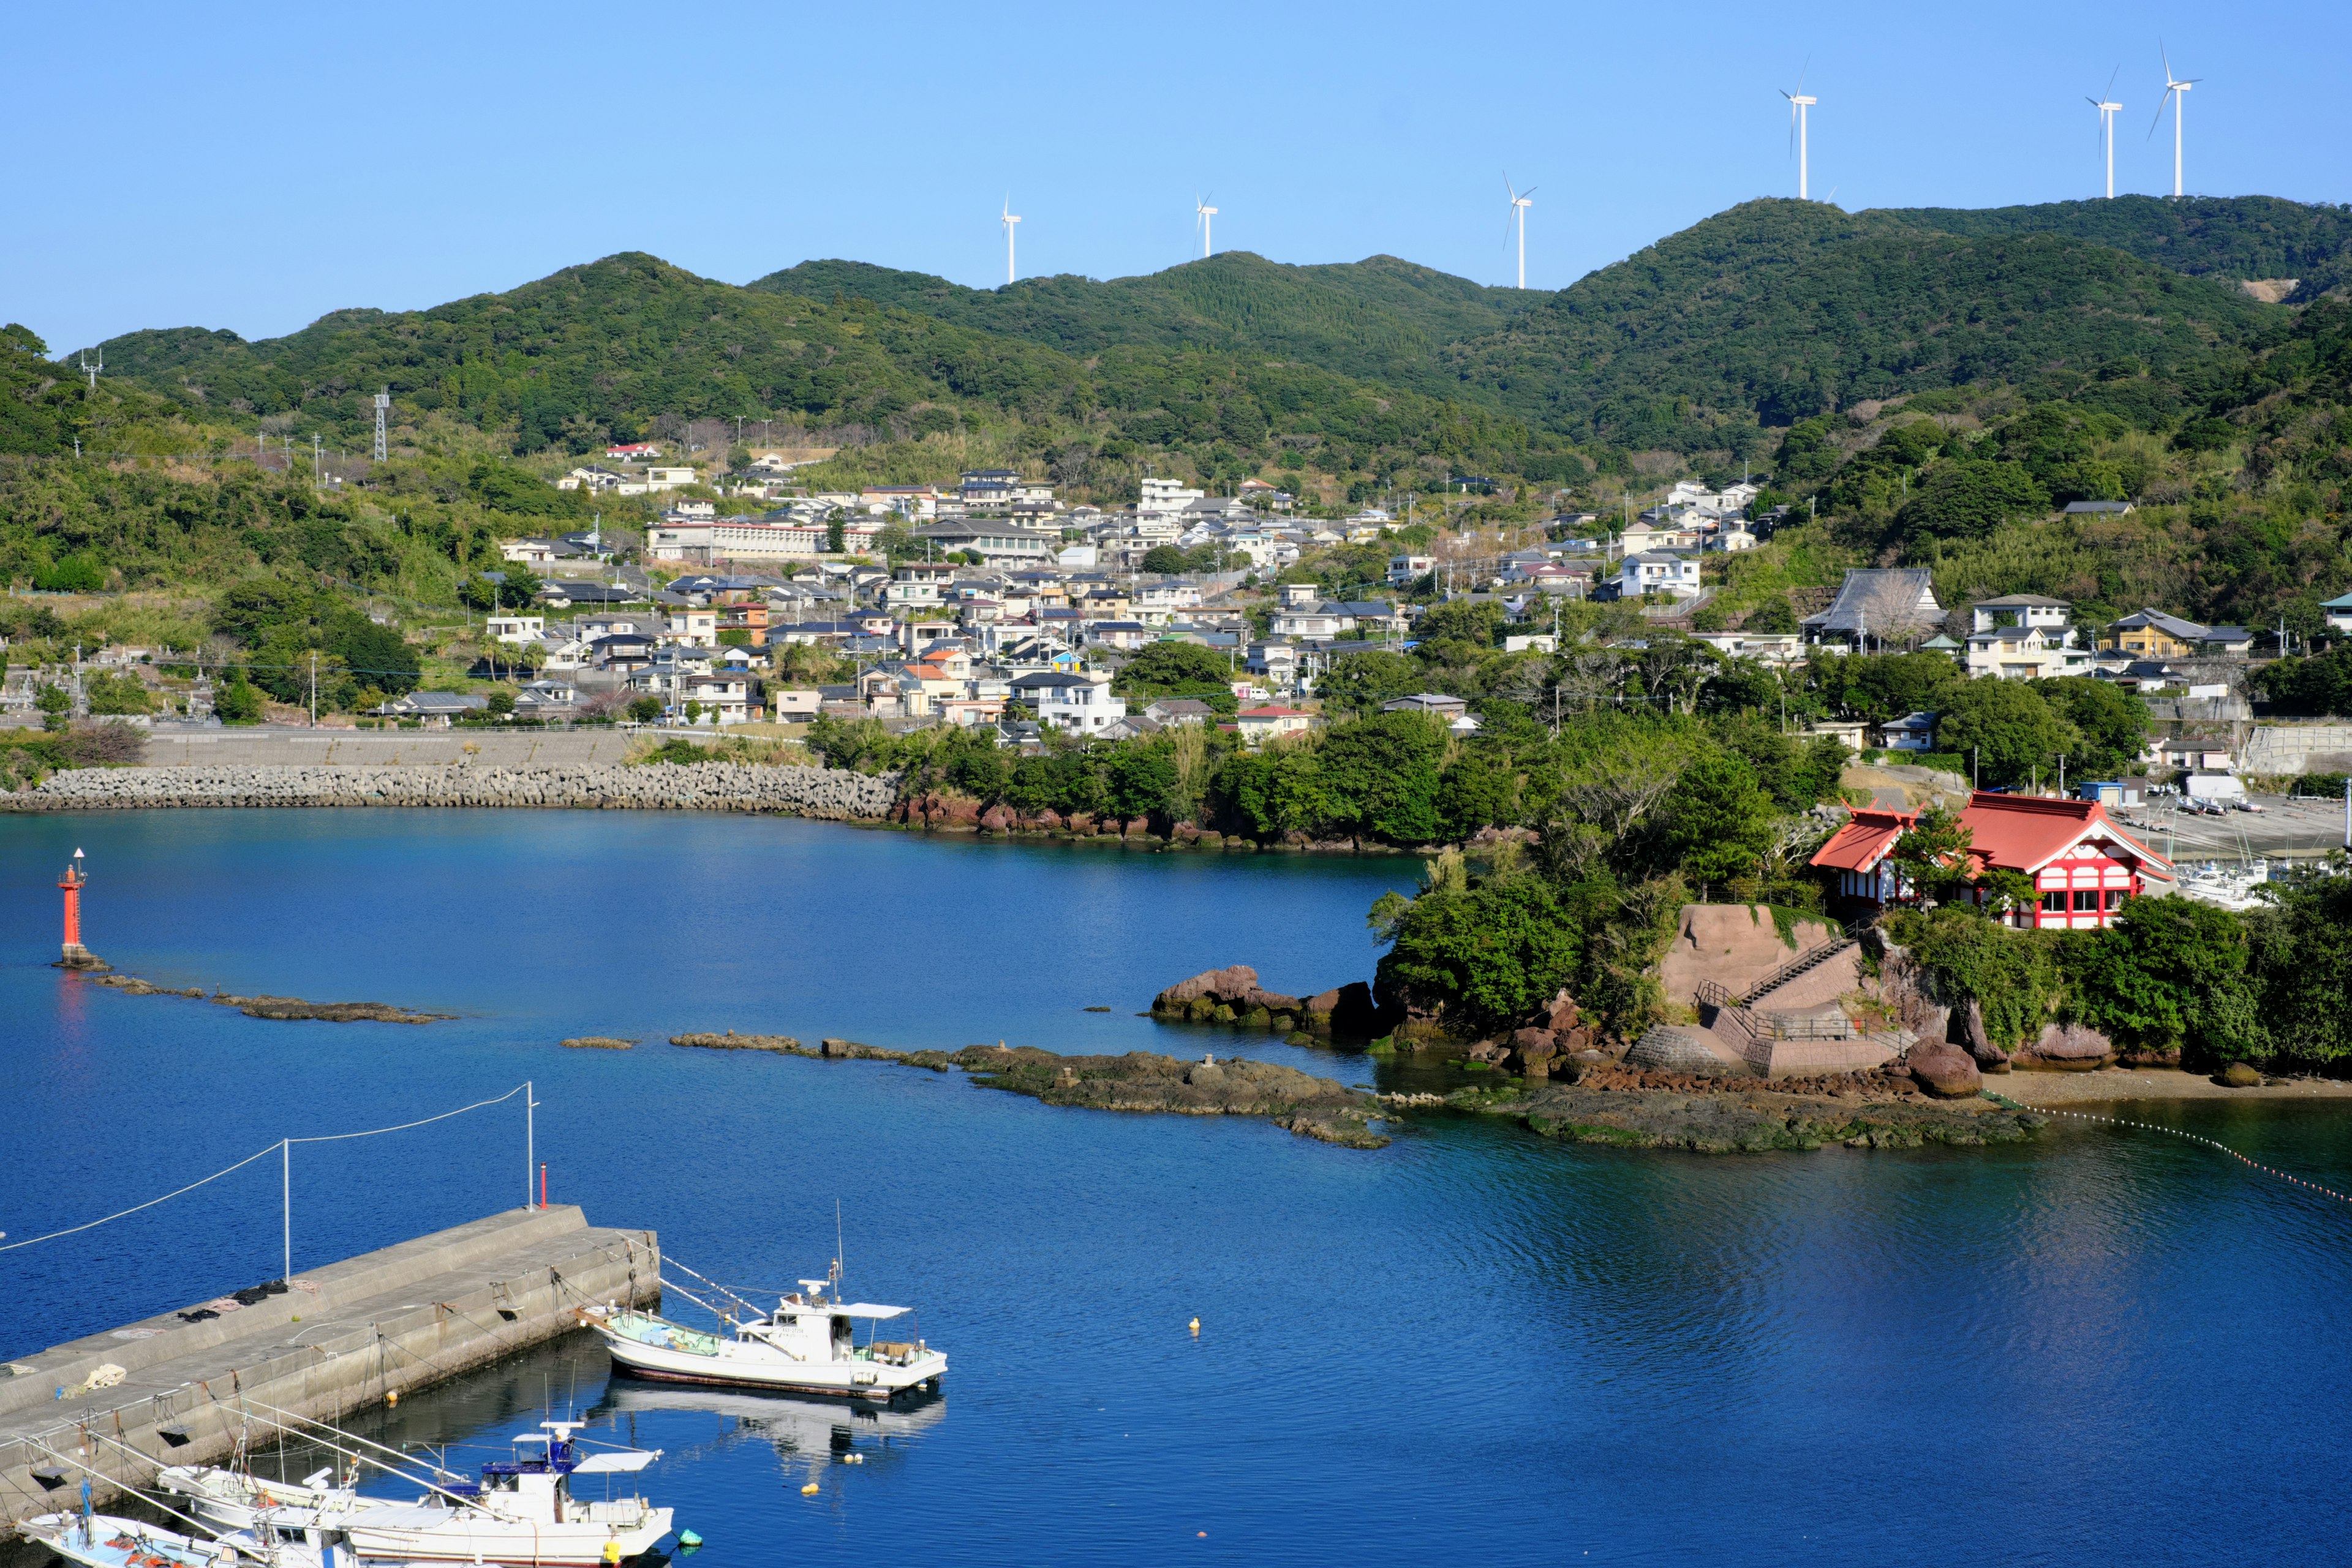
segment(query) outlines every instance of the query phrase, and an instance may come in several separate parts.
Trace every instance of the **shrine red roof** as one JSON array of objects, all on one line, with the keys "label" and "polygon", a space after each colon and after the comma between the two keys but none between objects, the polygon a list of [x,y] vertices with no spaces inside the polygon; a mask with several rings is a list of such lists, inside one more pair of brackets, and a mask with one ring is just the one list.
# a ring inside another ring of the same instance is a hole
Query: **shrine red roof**
[{"label": "shrine red roof", "polygon": [[1873,870],[1891,849],[1898,838],[1917,822],[1917,813],[1864,808],[1853,810],[1848,821],[1811,857],[1811,866],[1859,873]]},{"label": "shrine red roof", "polygon": [[2170,863],[2122,831],[2096,802],[1977,792],[1958,819],[1970,833],[1971,856],[1985,867],[2032,874],[2089,837],[2111,838],[2138,858],[2168,870]]}]

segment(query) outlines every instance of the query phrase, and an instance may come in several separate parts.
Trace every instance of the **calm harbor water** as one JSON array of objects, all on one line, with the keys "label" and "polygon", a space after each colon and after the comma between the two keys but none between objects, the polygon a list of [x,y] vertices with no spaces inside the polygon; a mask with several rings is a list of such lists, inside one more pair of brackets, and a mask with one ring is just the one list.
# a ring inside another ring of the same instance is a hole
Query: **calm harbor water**
[{"label": "calm harbor water", "polygon": [[[1160,984],[1215,963],[1254,962],[1275,988],[1304,991],[1370,974],[1365,907],[1418,870],[1411,860],[1233,859],[934,840],[778,819],[578,813],[253,812],[0,819],[0,1227],[23,1237],[163,1192],[280,1137],[386,1124],[537,1081],[539,1147],[555,1190],[602,1223],[656,1226],[677,1258],[720,1277],[769,1285],[823,1271],[841,1200],[853,1293],[910,1303],[953,1365],[940,1402],[879,1420],[813,1405],[610,1383],[601,1351],[570,1341],[407,1402],[378,1429],[411,1441],[479,1443],[570,1402],[667,1451],[647,1488],[708,1540],[698,1564],[920,1563],[2305,1563],[2336,1559],[2346,1510],[2352,1212],[2154,1134],[2070,1130],[2028,1149],[1706,1159],[1571,1148],[1478,1123],[1416,1125],[1382,1152],[1335,1150],[1255,1122],[1086,1114],[975,1089],[962,1075],[668,1048],[667,1034],[728,1027],[922,1047],[1002,1038],[1071,1051],[1226,1047],[1134,1016]],[[186,1303],[278,1272],[274,1159],[125,1222],[0,1257],[0,1357]],[[296,1270],[520,1200],[521,1118],[509,1105],[416,1132],[296,1153]],[[429,1027],[268,1023],[180,999],[121,997],[55,973],[56,872],[78,845],[90,855],[88,941],[118,966],[156,980],[461,1012]],[[2228,1102],[2149,1110],[2332,1185],[2352,1184],[2344,1109]],[[1251,1041],[1251,1052],[1370,1082],[1368,1059]],[[563,1052],[555,1042],[583,1033],[646,1037],[634,1052]]]}]

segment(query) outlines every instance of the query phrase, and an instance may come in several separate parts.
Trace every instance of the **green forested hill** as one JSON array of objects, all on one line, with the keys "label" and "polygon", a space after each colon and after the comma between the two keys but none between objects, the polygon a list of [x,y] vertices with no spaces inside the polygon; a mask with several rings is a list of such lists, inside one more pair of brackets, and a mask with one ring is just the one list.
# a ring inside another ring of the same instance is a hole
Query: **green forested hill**
[{"label": "green forested hill", "polygon": [[824,300],[835,295],[860,298],[1086,355],[1118,346],[1194,348],[1297,360],[1349,375],[1425,391],[1440,390],[1445,379],[1433,353],[1442,342],[1495,331],[1518,310],[1547,297],[1540,291],[1490,288],[1383,255],[1355,263],[1301,267],[1276,263],[1236,250],[1141,277],[1099,281],[1074,275],[1031,279],[997,289],[972,289],[937,277],[839,260],[812,261],[760,279],[748,287]]},{"label": "green forested hill", "polygon": [[1985,209],[1880,209],[1870,215],[1966,237],[2057,233],[2105,245],[2183,273],[2238,279],[2299,279],[2292,300],[2305,301],[2352,278],[2352,205],[2301,203],[2266,196],[2168,198],[2129,195],[2118,197]]},{"label": "green forested hill", "polygon": [[490,433],[509,429],[520,450],[588,450],[608,439],[634,439],[661,416],[780,418],[814,427],[858,427],[852,439],[908,442],[982,424],[1015,424],[1037,437],[1125,457],[1147,446],[1269,457],[1279,435],[1358,460],[1376,450],[1510,461],[1528,445],[1525,428],[1489,409],[1463,408],[1304,363],[1159,343],[1108,344],[1084,360],[1048,345],[841,293],[823,300],[716,282],[634,252],[580,266],[511,290],[412,312],[340,310],[286,338],[256,342],[193,329],[132,333],[104,344],[110,365],[185,406],[245,417],[294,412],[336,438],[357,444],[373,423],[372,394],[388,384],[401,421],[442,415]]},{"label": "green forested hill", "polygon": [[1827,205],[1764,199],[1733,208],[1585,279],[1496,333],[1449,348],[1447,361],[1464,383],[1494,389],[1515,414],[1582,437],[1675,449],[1741,445],[1752,418],[1778,426],[1864,399],[2130,359],[2161,369],[2253,337],[2274,315],[2231,285],[2190,278],[2095,243],[2056,234],[1968,237],[1922,231],[1879,214],[1847,215]]}]

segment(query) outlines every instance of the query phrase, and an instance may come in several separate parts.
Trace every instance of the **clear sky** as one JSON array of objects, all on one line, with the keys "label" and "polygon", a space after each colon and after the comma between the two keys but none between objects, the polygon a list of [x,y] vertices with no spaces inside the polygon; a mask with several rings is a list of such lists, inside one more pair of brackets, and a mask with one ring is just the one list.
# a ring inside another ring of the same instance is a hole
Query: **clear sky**
[{"label": "clear sky", "polygon": [[1145,273],[1194,255],[1195,195],[1217,205],[1215,244],[1299,263],[1391,253],[1490,283],[1510,281],[1504,173],[1533,193],[1528,283],[1552,289],[1748,196],[1796,193],[1783,88],[1812,92],[1812,195],[1845,205],[1992,205],[2098,195],[2095,95],[2116,71],[2118,189],[2169,190],[2171,120],[2147,137],[2162,86],[2159,37],[2188,78],[2188,190],[2352,200],[2352,4],[1858,5],[1723,4],[1329,4],[1047,5],[521,4],[229,6],[83,0],[11,12],[16,232],[0,254],[0,314],[28,323],[60,352],[131,329],[193,324],[274,336],[341,306],[413,308],[525,282],[566,264],[635,248],[737,283],[808,258],[847,257],[992,287],[1003,279],[1003,201],[1018,212],[1021,272]]}]

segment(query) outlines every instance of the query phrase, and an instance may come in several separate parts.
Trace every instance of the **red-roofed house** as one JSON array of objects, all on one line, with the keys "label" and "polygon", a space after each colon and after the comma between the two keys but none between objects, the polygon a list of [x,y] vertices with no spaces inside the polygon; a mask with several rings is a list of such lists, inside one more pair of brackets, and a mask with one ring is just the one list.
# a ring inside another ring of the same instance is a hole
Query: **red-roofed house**
[{"label": "red-roofed house", "polygon": [[656,459],[662,455],[661,448],[657,443],[642,443],[618,444],[607,447],[606,458],[621,460]]},{"label": "red-roofed house", "polygon": [[[2086,929],[2108,925],[2128,899],[2146,893],[2147,871],[2170,879],[2169,862],[2121,831],[2095,802],[1979,792],[1958,819],[1970,836],[1970,858],[1978,868],[2012,870],[2031,879],[2041,899],[2037,909],[2008,917],[2011,925],[2057,929]],[[1874,910],[1909,900],[1913,892],[1890,859],[1895,844],[1919,819],[1916,812],[1858,808],[1811,859],[1812,867],[1835,873],[1838,900]]]},{"label": "red-roofed house", "polygon": [[2049,929],[2086,929],[2108,925],[2129,899],[2146,893],[2147,871],[2170,879],[2171,863],[2120,830],[2095,802],[1979,792],[1958,819],[1970,833],[1971,855],[1982,868],[2016,871],[2031,878],[2042,899],[2038,909],[2009,917],[2011,924]]},{"label": "red-roofed house", "polygon": [[1889,858],[1898,838],[1917,823],[1917,813],[1864,808],[1853,810],[1848,820],[1811,859],[1813,867],[1837,872],[1836,897],[1881,907],[1908,899],[1911,891]]}]

